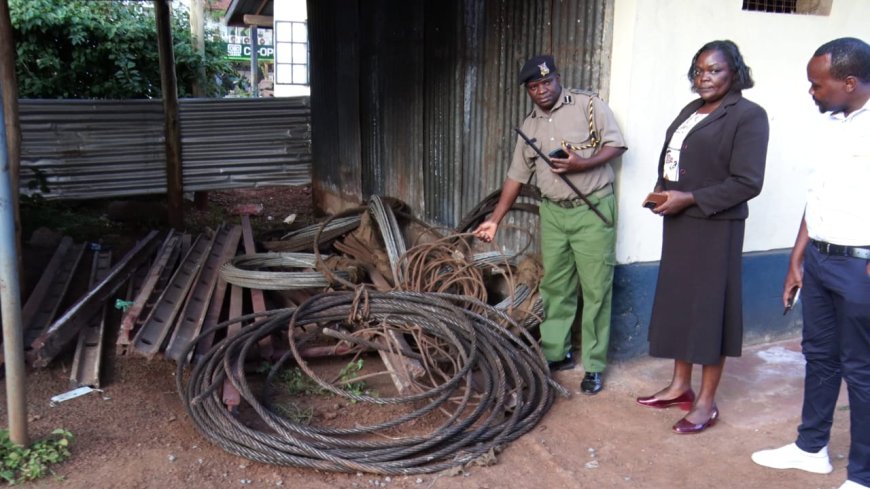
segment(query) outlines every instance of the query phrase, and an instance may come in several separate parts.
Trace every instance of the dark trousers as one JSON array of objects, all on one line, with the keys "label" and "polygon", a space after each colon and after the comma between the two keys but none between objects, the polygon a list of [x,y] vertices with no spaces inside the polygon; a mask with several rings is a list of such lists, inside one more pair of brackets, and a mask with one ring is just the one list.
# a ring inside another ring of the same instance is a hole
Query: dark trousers
[{"label": "dark trousers", "polygon": [[851,429],[851,442],[848,466],[848,479],[870,487],[870,277],[867,270],[868,261],[856,258],[824,255],[810,245],[805,251],[803,286],[801,297],[804,323],[802,346],[806,361],[805,389],[801,424],[798,429],[797,446],[806,451],[816,452],[828,444],[833,417],[842,379],[846,381],[848,392]]}]

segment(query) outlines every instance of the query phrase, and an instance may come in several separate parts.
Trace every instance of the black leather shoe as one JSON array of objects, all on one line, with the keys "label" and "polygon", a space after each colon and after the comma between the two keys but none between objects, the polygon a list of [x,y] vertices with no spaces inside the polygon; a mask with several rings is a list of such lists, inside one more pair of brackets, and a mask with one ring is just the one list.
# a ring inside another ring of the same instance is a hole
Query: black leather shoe
[{"label": "black leather shoe", "polygon": [[580,386],[581,390],[584,394],[593,395],[599,393],[603,388],[603,380],[602,373],[598,372],[587,372]]},{"label": "black leather shoe", "polygon": [[562,360],[558,361],[548,361],[548,365],[550,372],[565,370],[570,370],[575,368],[575,361],[571,352],[569,351]]}]

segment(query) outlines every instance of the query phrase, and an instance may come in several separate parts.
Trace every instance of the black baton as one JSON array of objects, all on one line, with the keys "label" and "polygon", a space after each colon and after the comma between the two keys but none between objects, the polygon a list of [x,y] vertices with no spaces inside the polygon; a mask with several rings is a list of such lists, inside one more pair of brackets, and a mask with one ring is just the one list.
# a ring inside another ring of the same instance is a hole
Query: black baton
[{"label": "black baton", "polygon": [[[565,174],[557,173],[557,174],[579,197],[608,227],[612,227],[612,223],[600,212],[596,205],[592,204],[588,199],[568,178]],[[515,128],[516,133],[525,141],[525,143],[533,149],[551,168],[555,168],[549,157],[542,152],[541,149],[536,146],[533,141],[518,128]]]}]

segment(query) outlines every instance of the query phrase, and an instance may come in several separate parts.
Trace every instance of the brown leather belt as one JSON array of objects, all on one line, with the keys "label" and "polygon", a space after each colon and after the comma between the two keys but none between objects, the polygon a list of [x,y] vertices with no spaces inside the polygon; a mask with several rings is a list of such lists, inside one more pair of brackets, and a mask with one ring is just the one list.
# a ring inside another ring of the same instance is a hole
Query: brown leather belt
[{"label": "brown leather belt", "polygon": [[[546,199],[550,202],[560,207],[568,209],[587,205],[580,197],[573,199],[569,199],[557,201]],[[600,199],[613,194],[613,184],[608,184],[603,187],[587,195],[587,198],[593,197]]]},{"label": "brown leather belt", "polygon": [[866,247],[857,247],[838,245],[812,239],[810,239],[810,244],[821,253],[834,256],[841,256],[852,257],[861,259],[870,260],[870,246]]}]

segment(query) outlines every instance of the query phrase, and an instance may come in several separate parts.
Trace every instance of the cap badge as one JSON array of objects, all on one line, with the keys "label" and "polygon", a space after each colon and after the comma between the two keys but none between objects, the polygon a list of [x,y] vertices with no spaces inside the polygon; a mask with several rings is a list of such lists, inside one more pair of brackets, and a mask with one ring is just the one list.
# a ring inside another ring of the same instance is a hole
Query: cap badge
[{"label": "cap badge", "polygon": [[545,77],[550,73],[550,69],[547,66],[546,62],[539,64],[538,67],[540,71],[540,75],[541,77]]}]

